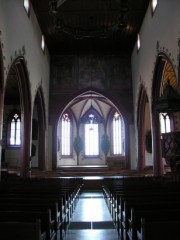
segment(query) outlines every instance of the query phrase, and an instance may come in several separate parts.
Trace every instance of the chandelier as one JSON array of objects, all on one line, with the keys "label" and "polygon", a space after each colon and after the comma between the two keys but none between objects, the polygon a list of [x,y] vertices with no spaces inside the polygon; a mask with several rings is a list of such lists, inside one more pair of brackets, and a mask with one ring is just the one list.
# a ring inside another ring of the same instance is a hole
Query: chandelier
[{"label": "chandelier", "polygon": [[77,39],[97,37],[104,38],[108,37],[108,35],[114,32],[121,32],[125,30],[127,26],[128,18],[128,11],[129,9],[127,5],[126,1],[120,1],[118,9],[113,12],[110,17],[107,15],[108,9],[100,10],[99,11],[93,10],[88,10],[83,13],[79,11],[73,11],[73,13],[68,15],[65,14],[62,8],[64,3],[69,0],[49,0],[49,13],[53,20],[54,30],[58,32],[63,32],[72,36]]}]

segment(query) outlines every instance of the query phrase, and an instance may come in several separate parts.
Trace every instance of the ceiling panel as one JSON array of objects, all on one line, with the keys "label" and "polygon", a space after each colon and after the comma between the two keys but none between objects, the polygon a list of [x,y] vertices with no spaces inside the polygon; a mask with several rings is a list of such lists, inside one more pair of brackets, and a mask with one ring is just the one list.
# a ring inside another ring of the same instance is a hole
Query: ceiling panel
[{"label": "ceiling panel", "polygon": [[[75,51],[100,50],[104,51],[121,50],[131,52],[136,40],[136,37],[139,30],[146,11],[149,4],[149,0],[90,0],[58,0],[56,3],[56,0],[31,0],[34,9],[43,33],[45,36],[48,47],[51,53],[55,53],[65,51]],[[51,10],[57,4],[55,13]]]}]

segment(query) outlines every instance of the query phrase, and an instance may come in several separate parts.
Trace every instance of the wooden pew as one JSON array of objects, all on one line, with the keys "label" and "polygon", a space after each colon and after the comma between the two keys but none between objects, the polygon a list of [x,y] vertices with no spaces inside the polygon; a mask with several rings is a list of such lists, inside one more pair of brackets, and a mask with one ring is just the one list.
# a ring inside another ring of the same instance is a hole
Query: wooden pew
[{"label": "wooden pew", "polygon": [[56,235],[56,233],[54,229],[54,222],[51,218],[51,213],[50,209],[49,209],[45,211],[32,211],[27,209],[22,211],[18,210],[12,211],[6,210],[0,211],[0,222],[34,222],[38,219],[40,219],[41,223],[41,230],[46,233],[46,240],[54,240]]},{"label": "wooden pew", "polygon": [[[39,202],[43,203],[44,201],[48,204],[56,201],[58,206],[56,214],[53,206],[52,214],[55,219],[55,228],[57,232],[60,228],[60,235],[62,240],[63,231],[65,232],[70,221],[70,218],[74,209],[71,209],[76,207],[74,201],[77,201],[78,195],[80,191],[80,187],[76,186],[73,193],[71,199],[69,190],[70,188],[72,192],[72,187],[64,186],[59,185],[59,181],[53,180],[45,180],[39,181],[28,181],[24,183],[20,182],[14,185],[14,183],[10,183],[6,185],[4,191],[1,191],[0,200],[4,197],[9,201],[13,201],[13,205],[17,201],[23,201],[23,198],[26,203],[35,203]],[[54,184],[53,186],[52,188],[52,184]],[[14,198],[11,200],[9,199]]]},{"label": "wooden pew", "polygon": [[147,199],[139,198],[139,201],[138,199],[130,201],[125,201],[124,208],[124,209],[122,212],[122,218],[118,221],[120,221],[120,230],[126,238],[128,238],[129,220],[131,217],[131,208],[135,208],[137,207],[147,209],[164,209],[166,208],[171,209],[175,209],[175,208],[179,209],[179,199],[173,199],[171,202],[170,200],[166,201],[166,199],[156,200],[158,199]]},{"label": "wooden pew", "polygon": [[[167,193],[163,192],[156,192],[150,191],[146,193],[147,192],[140,192],[136,191],[138,192],[124,193],[119,195],[117,199],[117,200],[113,206],[115,209],[118,219],[119,220],[116,220],[121,222],[123,220],[123,216],[127,218],[129,215],[130,217],[131,206],[136,203],[137,206],[143,202],[146,202],[150,200],[150,202],[154,201],[154,202],[162,200],[163,202],[166,198],[168,200],[169,198],[172,202],[172,196],[168,196]],[[176,193],[174,196],[175,199],[179,198],[180,200],[180,195]],[[125,204],[126,201],[126,206]]]},{"label": "wooden pew", "polygon": [[25,199],[22,200],[18,199],[10,199],[0,199],[0,211],[6,210],[7,211],[33,211],[31,212],[47,211],[48,208],[51,212],[51,218],[53,222],[54,220],[54,229],[57,234],[58,229],[60,232],[61,240],[65,231],[64,221],[65,220],[61,219],[62,214],[59,211],[57,202],[46,200],[42,201],[38,201],[38,199],[33,201],[29,201]]},{"label": "wooden pew", "polygon": [[141,230],[141,219],[143,218],[147,220],[145,221],[178,221],[176,220],[180,221],[180,206],[178,210],[177,208],[167,209],[168,208],[163,209],[157,208],[159,209],[144,209],[141,207],[137,208],[132,208],[131,211],[131,218],[129,221],[129,223],[128,236],[130,240],[136,240],[138,239],[137,232]]},{"label": "wooden pew", "polygon": [[31,204],[36,204],[41,205],[39,204],[44,204],[52,210],[52,217],[54,218],[55,222],[55,227],[57,231],[61,226],[65,230],[70,220],[69,217],[69,210],[67,206],[66,197],[64,194],[54,194],[48,193],[50,194],[32,193],[24,193],[26,194],[20,193],[11,193],[9,194],[1,194],[0,197],[0,204],[2,200],[2,202],[11,203],[16,204],[14,203]]},{"label": "wooden pew", "polygon": [[180,221],[172,220],[168,221],[147,221],[147,220],[143,218],[141,221],[141,231],[139,231],[137,232],[138,238],[138,240],[161,240],[159,239],[166,240],[179,240],[180,238]]},{"label": "wooden pew", "polygon": [[14,239],[23,240],[44,240],[46,239],[46,235],[44,231],[43,233],[41,230],[41,224],[40,220],[38,220],[34,222],[0,222],[0,236],[1,240],[10,240]]},{"label": "wooden pew", "polygon": [[[62,181],[55,179],[32,179],[34,180],[20,181],[10,182],[6,183],[4,188],[2,192],[2,186],[0,186],[1,190],[0,192],[12,193],[16,193],[31,194],[47,194],[45,195],[54,194],[61,194],[65,195],[65,201],[64,201],[67,214],[69,215],[69,219],[70,219],[74,210],[75,206],[77,202],[78,195],[82,186],[78,181],[76,185],[76,181],[70,187],[70,185],[66,183],[66,181]],[[68,183],[73,181],[71,181],[69,179]],[[63,186],[64,182],[67,184]]]},{"label": "wooden pew", "polygon": [[[107,203],[108,204],[110,205],[110,212],[115,222],[117,228],[121,235],[122,235],[122,231],[126,232],[127,230],[128,225],[127,210],[130,215],[130,211],[131,207],[130,205],[123,214],[124,208],[124,202],[127,196],[131,198],[132,198],[132,202],[136,200],[140,203],[143,201],[143,197],[145,197],[141,195],[147,195],[147,198],[152,198],[152,196],[159,195],[159,200],[164,198],[168,196],[168,193],[171,199],[173,194],[176,199],[179,194],[179,186],[177,185],[171,189],[171,183],[169,188],[168,188],[163,184],[160,183],[162,182],[157,182],[157,185],[155,181],[151,179],[145,180],[145,183],[143,182],[144,178],[139,178],[138,180],[136,179],[132,179],[129,181],[128,179],[127,183],[125,178],[126,185],[121,184],[125,181],[124,180],[120,181],[118,181],[118,184],[113,187],[111,184],[111,189],[109,189],[107,185],[106,187],[103,186],[104,195]],[[131,184],[127,184],[128,180]],[[131,181],[133,180],[134,182]]]}]

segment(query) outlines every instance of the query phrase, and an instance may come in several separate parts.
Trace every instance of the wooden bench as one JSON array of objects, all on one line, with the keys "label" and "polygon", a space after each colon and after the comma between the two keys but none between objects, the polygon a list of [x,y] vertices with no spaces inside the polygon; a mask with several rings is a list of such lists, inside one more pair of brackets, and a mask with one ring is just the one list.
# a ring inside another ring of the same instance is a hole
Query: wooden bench
[{"label": "wooden bench", "polygon": [[75,179],[71,178],[65,179],[58,179],[54,178],[48,179],[20,179],[20,178],[13,181],[9,180],[6,182],[0,182],[0,205],[2,205],[8,209],[14,210],[21,209],[25,211],[29,208],[33,211],[40,211],[41,209],[50,208],[52,213],[52,217],[55,221],[54,225],[56,232],[60,229],[61,240],[63,234],[66,230],[73,212],[77,203],[78,199],[82,186],[82,179]]},{"label": "wooden bench", "polygon": [[130,240],[136,240],[138,239],[137,232],[141,230],[141,219],[143,218],[147,220],[145,221],[175,221],[176,220],[180,221],[180,206],[179,209],[175,208],[176,209],[166,209],[168,208],[162,209],[142,209],[142,207],[139,208],[132,208],[131,211],[131,218],[129,221],[129,223],[128,236]]},{"label": "wooden bench", "polygon": [[134,205],[139,206],[145,204],[149,204],[148,206],[152,204],[158,204],[156,203],[163,201],[161,202],[167,201],[167,203],[171,203],[175,201],[178,205],[177,201],[180,201],[180,197],[179,193],[175,192],[158,191],[156,190],[146,191],[142,192],[136,191],[132,190],[134,191],[124,192],[119,194],[119,192],[118,191],[119,196],[116,200],[116,203],[115,200],[113,205],[112,203],[112,208],[114,208],[115,216],[115,222],[117,229],[121,234],[122,236],[122,232],[126,233],[128,226],[128,220],[130,217],[131,209]]},{"label": "wooden bench", "polygon": [[168,221],[147,221],[147,220],[143,218],[141,221],[141,230],[137,232],[138,240],[172,240],[179,240],[180,238],[180,221],[172,220]]},{"label": "wooden bench", "polygon": [[41,230],[41,224],[40,220],[38,220],[34,222],[0,222],[0,236],[1,240],[10,240],[14,239],[23,240],[44,240],[46,239],[46,235],[44,231],[43,233]]},{"label": "wooden bench", "polygon": [[[124,213],[124,216],[130,216],[131,208],[134,205],[132,204],[140,205],[150,201],[150,203],[155,202],[155,203],[159,201],[172,201],[178,199],[180,200],[180,195],[176,193],[177,194],[173,194],[172,192],[172,195],[164,192],[157,192],[149,191],[148,193],[144,192],[137,192],[139,191],[128,194],[120,194],[113,206],[115,206],[116,211],[117,211],[119,221],[120,219],[121,221]],[[122,212],[126,211],[125,212],[125,213]]]},{"label": "wooden bench", "polygon": [[131,227],[131,208],[140,207],[138,208],[147,209],[170,208],[179,209],[180,195],[180,188],[179,184],[173,183],[166,178],[156,177],[134,177],[130,178],[129,177],[125,178],[119,178],[105,179],[104,183],[102,187],[105,199],[108,207],[117,229],[122,239],[128,239],[132,236]]},{"label": "wooden bench", "polygon": [[14,211],[8,211],[10,210],[4,211],[0,211],[0,222],[34,222],[38,219],[40,219],[41,225],[41,230],[46,233],[46,240],[54,240],[56,235],[56,233],[54,229],[54,222],[51,218],[51,212],[49,209],[45,211],[33,211],[29,210],[23,211],[18,210]]},{"label": "wooden bench", "polygon": [[7,211],[30,211],[34,212],[43,211],[47,211],[47,209],[50,209],[51,213],[51,218],[54,222],[54,228],[56,232],[56,234],[59,229],[60,231],[60,235],[62,239],[62,236],[65,231],[65,224],[61,218],[61,214],[58,209],[58,203],[53,201],[52,202],[48,201],[45,200],[41,202],[37,200],[37,202],[35,201],[26,202],[26,199],[21,200],[17,201],[12,199],[11,201],[3,199],[5,200],[0,199],[0,211],[6,210]]},{"label": "wooden bench", "polygon": [[[27,204],[30,205],[34,204],[33,208],[37,210],[37,206],[38,204],[40,210],[44,204],[47,208],[51,208],[52,212],[52,217],[54,218],[55,222],[55,227],[56,233],[59,229],[60,231],[60,238],[62,239],[63,235],[66,231],[72,215],[73,210],[68,208],[75,206],[71,206],[72,202],[69,203],[69,196],[67,192],[63,191],[60,193],[51,191],[47,192],[43,190],[43,192],[39,191],[34,191],[31,189],[27,189],[23,193],[22,189],[17,192],[15,192],[13,188],[13,192],[12,189],[10,192],[6,193],[2,193],[0,196],[0,203],[2,204],[5,202],[11,204],[20,203],[24,205],[24,211],[25,209]],[[8,207],[12,208],[11,206]]]},{"label": "wooden bench", "polygon": [[134,208],[138,207],[143,209],[166,209],[164,208],[175,209],[175,208],[179,209],[179,199],[175,200],[174,198],[172,201],[168,201],[161,199],[161,201],[158,201],[154,199],[152,200],[150,199],[145,201],[144,199],[140,199],[136,201],[135,200],[131,202],[127,201],[125,202],[125,206],[123,211],[122,212],[122,216],[123,217],[119,218],[119,223],[120,229],[119,231],[123,232],[123,234],[127,236],[128,231],[129,227],[129,220],[131,217],[131,209]]},{"label": "wooden bench", "polygon": [[76,205],[79,192],[80,192],[81,186],[78,182],[77,185],[69,186],[62,186],[62,182],[55,179],[48,179],[35,180],[35,179],[32,181],[26,181],[22,182],[16,181],[16,183],[15,184],[11,182],[6,184],[4,188],[7,188],[0,192],[10,193],[13,194],[13,193],[18,194],[23,193],[23,195],[29,194],[29,195],[33,194],[47,195],[45,196],[52,195],[64,195],[64,205],[66,209],[66,211],[69,215],[69,219],[71,217]]}]

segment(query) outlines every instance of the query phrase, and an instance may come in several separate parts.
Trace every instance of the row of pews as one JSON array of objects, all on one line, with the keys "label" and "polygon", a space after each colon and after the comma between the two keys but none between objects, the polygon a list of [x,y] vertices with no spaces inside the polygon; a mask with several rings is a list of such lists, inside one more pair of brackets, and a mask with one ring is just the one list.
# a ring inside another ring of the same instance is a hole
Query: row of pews
[{"label": "row of pews", "polygon": [[171,181],[171,180],[165,177],[129,177],[125,178],[104,178],[103,189],[104,197],[118,232],[121,240],[172,240],[180,240],[180,183]]},{"label": "row of pews", "polygon": [[69,223],[76,206],[81,191],[83,186],[82,179],[80,178],[38,178],[28,179],[14,178],[13,180],[3,181],[0,182],[0,240],[7,240],[15,239],[22,240],[48,240],[63,239],[65,235]]}]

